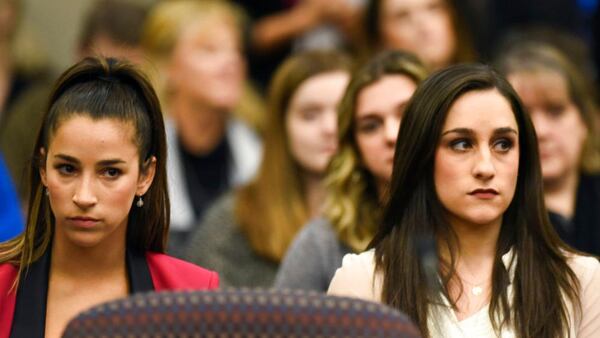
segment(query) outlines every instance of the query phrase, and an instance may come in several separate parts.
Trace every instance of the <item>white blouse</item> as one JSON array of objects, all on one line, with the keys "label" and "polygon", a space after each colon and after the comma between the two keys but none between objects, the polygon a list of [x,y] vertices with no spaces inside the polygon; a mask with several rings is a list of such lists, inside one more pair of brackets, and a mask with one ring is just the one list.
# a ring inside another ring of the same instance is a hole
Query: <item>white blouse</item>
[{"label": "white blouse", "polygon": [[[571,338],[595,338],[600,337],[600,264],[596,258],[576,255],[569,259],[568,263],[578,278],[581,284],[581,291],[580,296],[582,307],[582,316],[575,316],[574,311],[569,307],[569,322],[574,323],[569,329]],[[347,254],[343,260],[342,267],[338,268],[329,287],[328,294],[354,297],[374,301],[381,302],[382,273],[375,273],[374,251],[370,250],[360,254]],[[516,336],[513,328],[505,328],[497,335],[493,328],[488,312],[488,304],[467,318],[459,321],[446,299],[446,305],[431,306],[428,324],[430,333],[432,338],[443,337],[457,338],[476,337],[490,337],[512,338]],[[516,260],[512,260],[512,250],[502,257],[503,261],[509,272],[509,277],[513,279]],[[512,297],[512,285],[508,286],[509,301]]]}]

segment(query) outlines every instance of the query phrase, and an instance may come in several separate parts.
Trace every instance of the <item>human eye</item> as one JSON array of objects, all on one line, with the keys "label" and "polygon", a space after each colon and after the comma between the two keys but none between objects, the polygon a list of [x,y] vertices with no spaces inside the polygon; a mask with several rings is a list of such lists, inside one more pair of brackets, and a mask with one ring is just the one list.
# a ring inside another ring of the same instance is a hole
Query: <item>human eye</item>
[{"label": "human eye", "polygon": [[321,110],[319,108],[315,107],[309,107],[311,108],[306,108],[301,110],[300,112],[300,116],[302,120],[307,121],[312,121],[316,119],[318,117]]},{"label": "human eye", "polygon": [[70,176],[75,174],[76,170],[75,166],[71,165],[73,164],[63,163],[59,163],[54,166],[54,167],[61,175],[66,176]]},{"label": "human eye", "polygon": [[121,174],[122,172],[120,169],[112,167],[106,167],[108,168],[104,168],[101,173],[102,175],[103,176],[107,178],[114,179],[118,178]]},{"label": "human eye", "polygon": [[547,114],[552,117],[560,117],[563,113],[565,110],[565,106],[560,104],[551,104],[553,105],[548,105],[546,108]]},{"label": "human eye", "polygon": [[358,132],[362,133],[366,133],[366,134],[375,132],[382,124],[382,121],[381,121],[377,119],[367,119],[360,121],[357,126],[357,128]]},{"label": "human eye", "polygon": [[464,152],[472,148],[472,142],[468,139],[464,138],[460,138],[455,140],[450,141],[449,145],[451,149],[460,152]]},{"label": "human eye", "polygon": [[500,138],[493,143],[493,149],[498,152],[501,153],[505,153],[509,151],[513,148],[514,143],[512,139],[506,138]]}]

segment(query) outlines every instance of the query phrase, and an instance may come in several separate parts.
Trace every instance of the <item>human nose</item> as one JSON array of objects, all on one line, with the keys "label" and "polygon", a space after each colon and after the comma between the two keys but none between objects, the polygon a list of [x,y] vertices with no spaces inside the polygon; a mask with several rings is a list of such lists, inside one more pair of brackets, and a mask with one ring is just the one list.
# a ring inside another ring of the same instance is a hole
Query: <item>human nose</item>
[{"label": "human nose", "polygon": [[78,184],[76,189],[73,195],[72,200],[75,204],[81,208],[85,209],[94,206],[97,202],[97,198],[94,192],[92,178],[90,177],[83,176]]},{"label": "human nose", "polygon": [[327,112],[324,116],[323,126],[323,131],[327,136],[331,135],[335,136],[337,132],[337,113],[335,108],[333,108]]},{"label": "human nose", "polygon": [[538,138],[542,139],[547,137],[549,133],[552,129],[549,122],[547,117],[546,117],[544,112],[540,111],[533,111],[530,113],[530,117],[534,126],[535,131]]},{"label": "human nose", "polygon": [[389,118],[385,120],[385,139],[387,143],[391,145],[395,145],[397,139],[400,126],[400,119],[393,118]]},{"label": "human nose", "polygon": [[477,156],[475,164],[473,168],[473,175],[478,179],[485,180],[489,180],[495,176],[495,168],[491,152],[488,148],[480,150]]}]

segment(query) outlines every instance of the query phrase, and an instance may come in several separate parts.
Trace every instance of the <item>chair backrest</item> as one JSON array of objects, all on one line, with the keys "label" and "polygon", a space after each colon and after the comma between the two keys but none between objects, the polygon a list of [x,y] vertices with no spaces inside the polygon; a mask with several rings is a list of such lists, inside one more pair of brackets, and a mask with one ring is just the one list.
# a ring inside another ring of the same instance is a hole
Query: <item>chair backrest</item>
[{"label": "chair backrest", "polygon": [[298,338],[321,337],[325,338],[360,337],[412,338],[421,336],[416,328],[405,315],[385,305],[352,298],[330,296],[319,293],[295,290],[225,289],[227,290],[209,291],[168,292],[141,294],[99,305],[80,314],[70,322],[63,336],[67,338],[84,337],[235,337],[262,337]]}]

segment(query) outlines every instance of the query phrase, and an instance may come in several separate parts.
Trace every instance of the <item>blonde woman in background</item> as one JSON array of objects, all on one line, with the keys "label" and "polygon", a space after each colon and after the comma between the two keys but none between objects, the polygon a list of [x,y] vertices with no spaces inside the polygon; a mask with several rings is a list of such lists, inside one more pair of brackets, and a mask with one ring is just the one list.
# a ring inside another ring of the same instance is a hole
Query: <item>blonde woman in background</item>
[{"label": "blonde woman in background", "polygon": [[269,93],[269,115],[264,144],[264,159],[256,179],[249,184],[225,196],[208,211],[206,217],[191,240],[187,257],[191,261],[205,264],[220,272],[222,285],[233,286],[268,287],[272,285],[278,266],[294,236],[307,221],[319,213],[325,193],[323,182],[326,167],[337,146],[337,107],[350,77],[350,60],[335,52],[306,52],[291,57],[282,64],[273,78]]},{"label": "blonde woman in background", "polygon": [[379,224],[381,204],[386,198],[388,186],[392,171],[392,163],[397,134],[405,107],[417,86],[428,74],[417,58],[404,52],[394,51],[381,53],[354,74],[341,102],[338,126],[339,130],[339,150],[332,160],[327,175],[327,195],[324,210],[324,217],[314,220],[305,226],[291,245],[277,275],[275,286],[279,288],[294,288],[326,291],[330,281],[346,253],[361,252],[371,240]]},{"label": "blonde woman in background", "polygon": [[260,162],[261,146],[258,137],[246,124],[235,118],[234,113],[241,104],[246,74],[241,48],[240,14],[236,7],[225,1],[207,1],[178,0],[159,3],[150,13],[142,37],[142,44],[151,60],[150,72],[153,76],[163,105],[168,116],[166,125],[169,150],[169,192],[172,203],[170,248],[175,255],[179,254],[185,245],[194,225],[198,224],[207,208],[226,191],[249,181],[254,175]]},{"label": "blonde woman in background", "polygon": [[598,129],[598,109],[593,97],[594,89],[579,67],[572,62],[559,50],[546,43],[533,41],[522,41],[506,49],[498,58],[498,66],[518,93],[534,124],[539,143],[544,187],[544,195],[551,222],[563,240],[575,248],[596,255],[600,255],[600,164],[600,137]]}]

